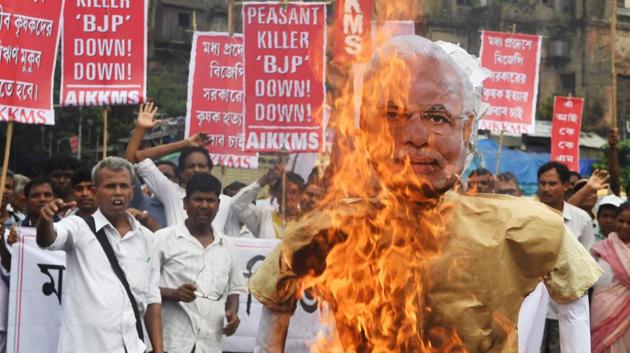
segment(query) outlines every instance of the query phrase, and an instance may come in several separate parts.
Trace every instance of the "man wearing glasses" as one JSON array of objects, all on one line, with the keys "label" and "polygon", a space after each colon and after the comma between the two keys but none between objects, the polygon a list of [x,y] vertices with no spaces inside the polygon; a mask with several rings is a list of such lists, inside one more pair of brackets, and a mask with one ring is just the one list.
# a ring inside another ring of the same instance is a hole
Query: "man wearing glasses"
[{"label": "man wearing glasses", "polygon": [[[573,330],[578,338],[567,345],[567,352],[585,352],[583,342],[589,342],[588,305],[579,299],[603,272],[589,254],[565,228],[561,216],[544,205],[526,199],[487,194],[470,196],[453,192],[466,163],[472,156],[478,122],[487,107],[481,100],[481,83],[487,76],[478,66],[478,62],[455,44],[432,42],[419,36],[401,36],[394,38],[375,52],[365,74],[359,131],[354,130],[354,114],[340,115],[338,138],[352,140],[352,148],[343,151],[330,182],[327,204],[301,218],[299,222],[289,227],[281,245],[271,253],[249,280],[250,293],[274,313],[266,322],[273,326],[271,317],[293,312],[302,289],[306,288],[330,308],[327,323],[334,322],[334,335],[317,341],[314,351],[372,352],[381,351],[412,352],[518,352],[516,323],[522,300],[543,280],[553,298],[567,305],[566,312],[573,312]],[[279,325],[287,321],[277,320],[278,326],[267,330],[270,336],[281,336],[285,329]],[[272,346],[263,352],[282,352],[282,346]],[[329,200],[332,195],[343,195],[336,200]]]},{"label": "man wearing glasses", "polygon": [[237,261],[233,242],[211,225],[219,208],[219,197],[222,188],[218,179],[207,173],[193,175],[186,184],[186,195],[183,201],[188,218],[182,223],[160,230],[155,234],[159,241],[161,272],[160,289],[163,301],[162,311],[165,352],[174,353],[222,353],[221,347],[222,335],[230,336],[235,332],[239,324],[238,312],[239,302],[239,294],[246,294],[247,290],[244,277]]}]

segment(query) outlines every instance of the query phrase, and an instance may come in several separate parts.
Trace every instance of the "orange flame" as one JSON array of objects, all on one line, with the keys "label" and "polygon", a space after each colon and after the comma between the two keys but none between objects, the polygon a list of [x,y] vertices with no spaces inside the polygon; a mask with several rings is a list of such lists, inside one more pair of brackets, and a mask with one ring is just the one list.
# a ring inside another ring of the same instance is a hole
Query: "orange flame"
[{"label": "orange flame", "polygon": [[[443,327],[434,328],[427,324],[427,315],[432,310],[426,304],[425,295],[433,280],[427,272],[429,262],[440,254],[446,220],[442,218],[444,207],[436,197],[431,197],[426,182],[413,171],[407,157],[402,164],[391,163],[395,154],[394,141],[384,117],[386,106],[392,102],[397,107],[406,107],[411,76],[403,59],[393,55],[379,63],[379,70],[366,78],[363,88],[360,129],[356,127],[352,81],[347,75],[334,76],[345,83],[339,90],[343,93],[334,101],[331,127],[337,132],[335,152],[331,158],[333,172],[323,204],[338,204],[340,199],[352,197],[360,201],[350,203],[353,211],[329,207],[333,231],[320,235],[323,244],[335,243],[327,254],[324,268],[311,273],[299,284],[325,303],[323,321],[335,331],[329,337],[321,337],[312,348],[312,352],[379,352],[466,352],[461,341],[453,330]],[[392,2],[379,2],[376,7],[379,19],[406,18],[417,11],[414,1],[397,0]]]}]

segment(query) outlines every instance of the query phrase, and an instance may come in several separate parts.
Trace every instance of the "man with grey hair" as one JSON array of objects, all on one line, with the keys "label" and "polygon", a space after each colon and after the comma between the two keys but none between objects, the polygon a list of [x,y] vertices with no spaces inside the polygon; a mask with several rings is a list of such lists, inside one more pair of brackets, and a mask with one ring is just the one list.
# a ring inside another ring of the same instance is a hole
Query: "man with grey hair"
[{"label": "man with grey hair", "polygon": [[[316,351],[343,351],[452,352],[513,352],[517,350],[517,317],[522,300],[542,280],[558,303],[569,303],[579,298],[599,277],[601,270],[590,256],[564,227],[561,217],[545,205],[529,200],[498,195],[463,196],[453,191],[474,147],[477,123],[486,108],[480,99],[481,84],[487,75],[463,49],[449,43],[433,42],[418,36],[401,36],[392,39],[376,51],[365,75],[360,130],[352,130],[352,115],[340,112],[339,137],[351,141],[335,166],[325,206],[305,216],[297,223],[289,226],[282,244],[270,254],[249,282],[250,291],[267,309],[267,323],[286,323],[273,319],[291,314],[306,287],[319,300],[326,302],[333,334],[317,341]],[[285,330],[267,328],[268,342],[277,343]],[[258,352],[281,352],[282,344],[261,345]],[[350,195],[351,199],[334,199],[335,195]],[[575,320],[584,323],[584,315]]]},{"label": "man with grey hair", "polygon": [[[146,348],[143,338],[146,329],[154,352],[163,353],[161,321],[161,298],[159,288],[159,263],[157,242],[154,235],[131,216],[126,210],[132,194],[133,167],[125,159],[110,157],[98,163],[91,172],[98,210],[90,217],[71,216],[53,224],[53,216],[62,208],[73,206],[74,202],[66,203],[61,199],[55,199],[43,207],[37,227],[37,244],[45,249],[66,251],[67,273],[67,294],[62,299],[64,310],[58,349],[60,353],[88,352],[137,353],[145,352]],[[145,319],[143,328],[140,317]]]}]

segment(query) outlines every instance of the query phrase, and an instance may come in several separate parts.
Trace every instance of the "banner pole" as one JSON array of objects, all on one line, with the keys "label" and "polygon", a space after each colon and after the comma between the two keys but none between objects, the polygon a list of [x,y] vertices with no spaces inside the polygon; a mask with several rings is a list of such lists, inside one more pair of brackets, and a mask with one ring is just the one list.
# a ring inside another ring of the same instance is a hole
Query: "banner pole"
[{"label": "banner pole", "polygon": [[196,11],[193,11],[192,18],[192,26],[193,32],[196,32],[197,30],[197,20]]},{"label": "banner pole", "polygon": [[105,107],[102,112],[103,118],[103,144],[102,159],[103,159],[107,158],[108,142],[108,109],[109,108]]},{"label": "banner pole", "polygon": [[0,197],[2,197],[4,193],[5,189],[6,179],[8,171],[8,166],[10,155],[10,151],[12,142],[13,130],[13,121],[9,121],[7,125],[5,144],[4,158],[2,166],[2,173],[0,179]]},{"label": "banner pole", "polygon": [[280,165],[282,169],[281,184],[281,210],[280,208],[282,225],[281,230],[281,238],[284,238],[286,227],[287,222],[286,211],[286,195],[287,173],[286,169],[287,163],[288,151],[284,150],[280,152]]},{"label": "banner pole", "polygon": [[234,18],[233,20],[234,14],[234,2],[233,0],[229,0],[227,1],[228,5],[227,7],[228,9],[228,16],[227,23],[228,31],[231,37],[234,33]]},{"label": "banner pole", "polygon": [[617,85],[616,62],[616,44],[617,22],[617,0],[612,0],[610,28],[611,34],[611,77],[612,81],[611,86],[611,122],[612,128],[617,128]]},{"label": "banner pole", "polygon": [[82,125],[83,115],[83,111],[82,107],[79,107],[79,120],[78,139],[77,159],[81,161],[82,149],[81,147],[82,143]]},{"label": "banner pole", "polygon": [[[502,127],[501,130],[499,138],[499,142],[496,161],[495,166],[495,176],[499,174],[501,155],[502,157],[502,151],[504,143],[504,132]],[[512,24],[511,29],[512,34],[516,34],[516,24]]]}]

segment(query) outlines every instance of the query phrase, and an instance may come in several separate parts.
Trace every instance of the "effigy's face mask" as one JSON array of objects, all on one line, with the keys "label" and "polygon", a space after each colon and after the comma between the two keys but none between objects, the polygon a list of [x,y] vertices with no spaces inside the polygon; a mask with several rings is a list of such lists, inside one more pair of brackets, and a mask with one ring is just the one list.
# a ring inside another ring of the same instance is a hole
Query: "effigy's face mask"
[{"label": "effigy's face mask", "polygon": [[367,146],[370,159],[380,177],[388,188],[396,193],[403,192],[407,197],[419,192],[426,196],[440,194],[450,189],[457,180],[463,169],[467,153],[467,147],[471,134],[474,115],[464,110],[464,87],[461,83],[461,77],[452,66],[433,57],[424,57],[416,53],[401,58],[395,52],[380,59],[366,77],[363,99],[362,120],[362,129],[368,142]]}]

